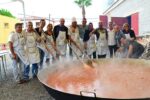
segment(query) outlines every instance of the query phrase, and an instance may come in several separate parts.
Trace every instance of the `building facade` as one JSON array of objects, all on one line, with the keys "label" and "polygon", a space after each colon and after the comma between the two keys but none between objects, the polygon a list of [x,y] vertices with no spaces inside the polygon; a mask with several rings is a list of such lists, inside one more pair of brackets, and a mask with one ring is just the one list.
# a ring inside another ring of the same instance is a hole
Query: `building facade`
[{"label": "building facade", "polygon": [[125,20],[129,23],[131,27],[135,32],[137,36],[149,35],[150,33],[150,0],[118,0],[112,4],[103,14],[107,16],[108,17],[108,21],[112,21],[115,20],[113,21],[119,20],[123,22],[125,22]]},{"label": "building facade", "polygon": [[16,23],[20,21],[17,19],[4,16],[0,15],[0,44],[4,44],[8,42],[8,37],[10,32],[13,31],[14,31],[15,22]]}]

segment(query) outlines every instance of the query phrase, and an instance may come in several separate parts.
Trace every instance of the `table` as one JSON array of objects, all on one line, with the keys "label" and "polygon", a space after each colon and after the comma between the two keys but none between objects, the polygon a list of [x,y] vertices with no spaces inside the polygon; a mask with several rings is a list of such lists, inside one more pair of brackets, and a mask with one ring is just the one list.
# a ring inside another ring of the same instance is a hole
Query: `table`
[{"label": "table", "polygon": [[6,55],[10,52],[7,50],[3,50],[1,51],[0,52],[0,60],[1,58],[0,63],[0,78],[3,79],[3,72],[4,74],[4,78],[7,77],[6,72],[7,65],[6,60]]}]

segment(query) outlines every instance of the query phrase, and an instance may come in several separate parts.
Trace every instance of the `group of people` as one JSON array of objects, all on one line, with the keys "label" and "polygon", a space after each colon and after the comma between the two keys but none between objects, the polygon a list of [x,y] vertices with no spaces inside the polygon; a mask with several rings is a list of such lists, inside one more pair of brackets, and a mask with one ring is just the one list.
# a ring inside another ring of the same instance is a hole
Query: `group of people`
[{"label": "group of people", "polygon": [[74,19],[73,17],[71,25],[69,27],[65,26],[65,20],[66,19],[62,18],[60,20],[60,24],[55,26],[54,29],[52,24],[48,24],[47,26],[47,30],[45,32],[44,29],[46,23],[44,19],[41,19],[40,22],[39,27],[35,28],[33,28],[33,26],[32,22],[28,22],[27,25],[26,29],[22,30],[22,23],[16,23],[15,26],[15,31],[10,33],[9,41],[10,53],[11,51],[11,56],[13,63],[13,69],[14,77],[17,83],[21,83],[28,82],[29,80],[30,65],[32,65],[32,77],[35,78],[37,77],[38,70],[43,68],[44,57],[46,57],[46,62],[49,62],[51,58],[53,62],[54,61],[58,60],[62,57],[66,57],[67,45],[69,48],[69,53],[72,59],[79,57],[83,57],[83,54],[88,56],[88,57],[92,59],[101,58],[106,58],[108,49],[110,51],[110,55],[111,59],[113,57],[119,52],[123,54],[121,57],[134,58],[139,58],[144,51],[144,47],[136,41],[136,37],[134,32],[127,23],[124,24],[122,30],[118,25],[114,25],[113,22],[109,22],[109,28],[107,29],[103,27],[103,22],[99,22],[98,24],[98,28],[94,29],[93,25],[92,23],[86,24],[87,22],[86,18],[83,18],[82,23],[83,24],[79,25],[78,24],[75,17]]}]

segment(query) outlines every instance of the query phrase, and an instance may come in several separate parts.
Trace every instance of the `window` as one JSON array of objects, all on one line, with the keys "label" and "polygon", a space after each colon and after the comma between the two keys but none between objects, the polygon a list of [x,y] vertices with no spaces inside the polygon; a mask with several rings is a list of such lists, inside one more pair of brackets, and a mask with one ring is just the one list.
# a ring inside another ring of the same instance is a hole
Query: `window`
[{"label": "window", "polygon": [[9,28],[9,23],[4,23],[4,28],[7,29]]}]

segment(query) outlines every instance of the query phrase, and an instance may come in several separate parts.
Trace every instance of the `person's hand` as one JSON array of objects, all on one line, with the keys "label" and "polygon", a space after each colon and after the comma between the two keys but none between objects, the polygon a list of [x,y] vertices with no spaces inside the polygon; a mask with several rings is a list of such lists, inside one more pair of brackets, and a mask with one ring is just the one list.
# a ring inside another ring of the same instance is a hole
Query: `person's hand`
[{"label": "person's hand", "polygon": [[75,33],[75,28],[72,28],[72,33]]},{"label": "person's hand", "polygon": [[118,50],[117,48],[117,52],[122,52],[123,50],[123,48],[121,46]]},{"label": "person's hand", "polygon": [[43,36],[41,36],[41,40],[45,40],[45,37]]},{"label": "person's hand", "polygon": [[17,59],[17,55],[14,53],[13,52],[12,57],[13,59]]},{"label": "person's hand", "polygon": [[57,52],[59,56],[63,56],[59,50],[57,50]]},{"label": "person's hand", "polygon": [[37,38],[37,42],[41,43],[39,42],[41,42],[41,38]]},{"label": "person's hand", "polygon": [[93,33],[91,31],[89,35],[91,37]]},{"label": "person's hand", "polygon": [[131,41],[132,41],[136,40],[133,38],[128,39]]},{"label": "person's hand", "polygon": [[95,33],[96,30],[94,29],[93,28],[92,33]]}]

